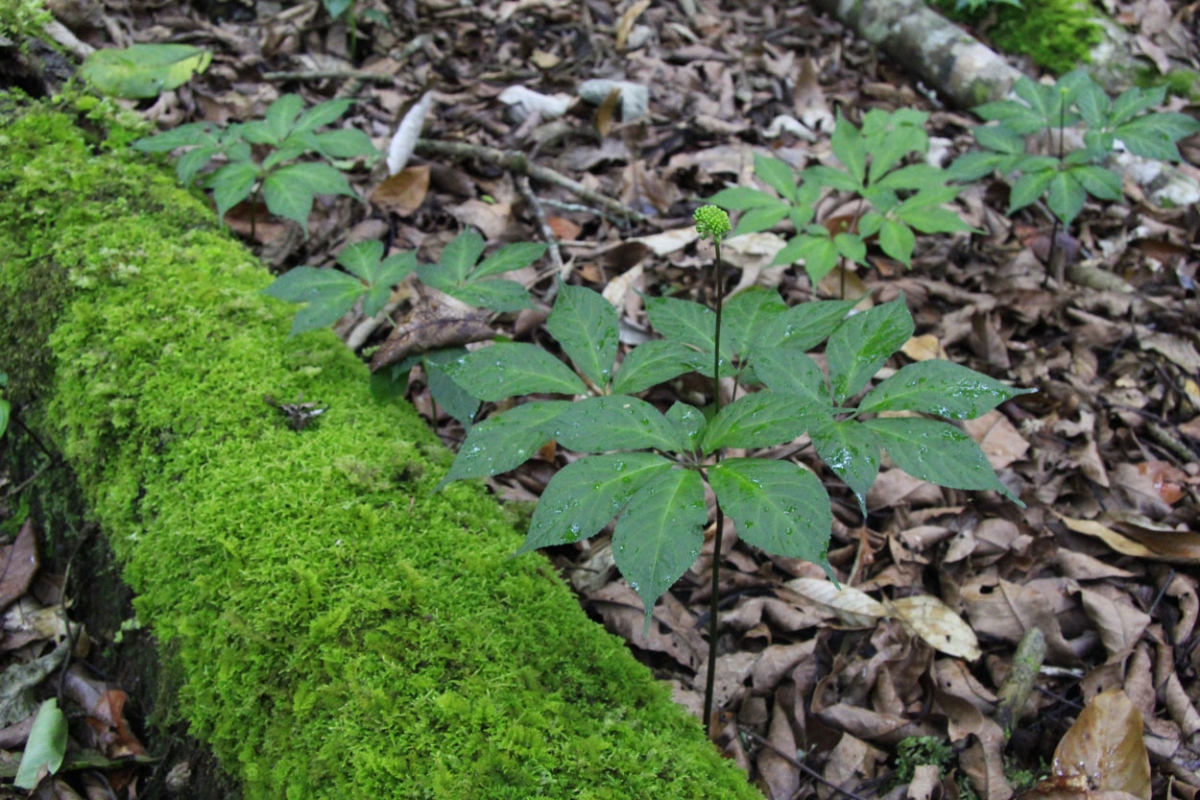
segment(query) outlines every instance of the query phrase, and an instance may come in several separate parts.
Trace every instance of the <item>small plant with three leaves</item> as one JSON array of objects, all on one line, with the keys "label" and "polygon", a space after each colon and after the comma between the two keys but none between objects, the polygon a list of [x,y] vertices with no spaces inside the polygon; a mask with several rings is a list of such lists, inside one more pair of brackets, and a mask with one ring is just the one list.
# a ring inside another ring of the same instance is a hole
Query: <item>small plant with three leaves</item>
[{"label": "small plant with three leaves", "polygon": [[[1151,89],[1131,88],[1112,100],[1082,67],[1061,77],[1053,86],[1042,84],[1022,76],[1013,89],[1019,100],[996,101],[975,108],[976,115],[998,124],[976,127],[973,136],[983,149],[963,154],[948,171],[956,181],[973,181],[996,172],[1018,178],[1010,184],[1009,215],[1043,198],[1054,217],[1048,261],[1057,271],[1056,277],[1061,284],[1064,265],[1054,258],[1060,224],[1067,228],[1082,210],[1089,195],[1103,200],[1120,201],[1123,196],[1121,176],[1104,164],[1119,141],[1133,155],[1164,161],[1179,161],[1178,140],[1200,130],[1200,123],[1182,113],[1150,111],[1165,100],[1166,87]],[[1082,137],[1075,136],[1076,144],[1068,147],[1067,132],[1082,125]]]},{"label": "small plant with three leaves", "polygon": [[[261,199],[272,214],[295,221],[305,230],[315,194],[355,196],[342,171],[359,158],[376,159],[380,154],[362,131],[350,129],[316,132],[339,119],[354,102],[350,99],[329,100],[305,110],[302,97],[288,93],[269,106],[263,119],[221,127],[207,122],[190,123],[134,143],[143,152],[166,152],[189,147],[175,165],[181,183],[190,186],[206,165],[218,159],[225,163],[203,177],[203,186],[212,191],[220,220],[231,207],[253,195],[255,205]],[[298,160],[315,155],[322,160]]]},{"label": "small plant with three leaves", "polygon": [[[384,258],[384,245],[377,240],[351,244],[338,253],[337,262],[346,272],[300,265],[279,276],[264,292],[287,302],[304,304],[293,320],[291,336],[329,326],[350,311],[361,299],[363,315],[373,318],[387,304],[392,288],[414,272],[423,283],[468,305],[499,313],[509,313],[533,306],[527,291],[521,283],[497,276],[527,267],[543,255],[546,244],[521,242],[504,245],[482,259],[486,244],[481,235],[468,229],[446,245],[437,264],[419,264],[414,251],[399,253]],[[391,384],[399,373],[406,374],[419,361],[423,364],[434,399],[469,429],[480,404],[443,374],[443,364],[466,353],[462,348],[445,348],[406,358],[392,368]]]},{"label": "small plant with three leaves", "polygon": [[[729,187],[708,199],[724,209],[743,211],[733,236],[766,230],[787,219],[797,232],[775,257],[774,265],[789,265],[801,259],[814,284],[831,271],[841,258],[866,266],[867,239],[876,235],[883,253],[909,266],[915,245],[915,232],[942,233],[970,230],[970,226],[943,205],[955,199],[961,188],[948,184],[948,173],[927,163],[903,163],[911,155],[924,156],[930,145],[924,126],[929,114],[905,108],[890,114],[877,109],[865,113],[861,130],[839,114],[831,139],[832,151],[841,166],[812,165],[804,169],[799,175],[782,159],[755,154],[755,174],[779,196],[749,187]],[[826,190],[844,193],[859,201],[852,215],[814,223],[817,204]]]},{"label": "small plant with three leaves", "polygon": [[[821,459],[851,487],[865,513],[865,495],[878,473],[882,449],[907,473],[948,487],[999,492],[1019,502],[1001,482],[974,441],[948,420],[971,419],[1024,392],[945,360],[908,364],[870,390],[855,408],[849,405],[914,330],[903,298],[848,317],[852,301],[816,301],[788,308],[775,291],[745,291],[714,310],[695,302],[671,298],[645,298],[649,321],[665,338],[637,345],[618,364],[618,315],[612,304],[590,289],[561,285],[546,327],[575,367],[533,343],[495,343],[451,361],[444,369],[464,390],[483,401],[500,402],[519,395],[566,396],[572,400],[538,398],[494,415],[471,428],[442,486],[455,480],[496,475],[517,468],[550,441],[585,455],[553,475],[534,512],[521,553],[593,537],[617,517],[611,544],[616,565],[643,600],[648,628],[654,604],[698,558],[709,521],[704,483],[716,496],[714,553],[720,553],[724,516],[730,516],[741,539],[770,553],[817,562],[833,577],[826,553],[833,523],[829,498],[818,476],[796,462],[757,457],[723,458],[726,448],[757,450],[790,442],[808,432]],[[693,370],[713,378],[712,403],[705,409],[677,401],[664,412],[634,394]],[[711,205],[696,211],[697,229],[716,243],[716,296],[723,284],[720,243],[730,229],[728,214]],[[714,560],[706,719],[711,721],[720,559]],[[721,402],[719,377],[732,376],[747,392],[726,405]],[[824,342],[828,377],[806,352]]]}]

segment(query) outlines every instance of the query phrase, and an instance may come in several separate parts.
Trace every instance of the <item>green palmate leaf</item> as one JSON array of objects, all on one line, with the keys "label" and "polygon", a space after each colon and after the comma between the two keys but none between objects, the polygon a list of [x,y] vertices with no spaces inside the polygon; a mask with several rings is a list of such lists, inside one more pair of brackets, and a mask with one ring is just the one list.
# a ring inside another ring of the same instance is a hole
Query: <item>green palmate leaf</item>
[{"label": "green palmate leaf", "polygon": [[999,126],[988,126],[977,128],[974,133],[975,139],[981,146],[1006,154],[1019,154],[1025,152],[1025,142],[1024,135],[1006,124]]},{"label": "green palmate leaf", "polygon": [[326,157],[336,159],[351,159],[360,157],[377,158],[380,154],[367,135],[361,131],[354,129],[344,129],[317,134],[314,138],[315,147],[310,149],[316,150]]},{"label": "green palmate leaf", "polygon": [[265,113],[265,121],[274,137],[274,142],[281,142],[288,134],[304,107],[304,100],[297,94],[287,94],[280,97],[268,107]]},{"label": "green palmate leaf", "polygon": [[874,388],[859,405],[859,413],[905,410],[938,415],[950,419],[962,420],[975,418],[991,410],[1008,399],[1035,391],[1031,389],[1015,389],[978,372],[946,360],[928,360],[907,365]]},{"label": "green palmate leaf", "polygon": [[794,255],[789,250],[795,245],[794,257],[790,260],[803,259],[806,272],[815,285],[837,265],[838,251],[834,239],[826,234],[810,235],[805,234],[795,238],[776,255],[775,263],[790,263],[790,261],[781,262],[782,257]]},{"label": "green palmate leaf", "polygon": [[[653,327],[667,338],[697,347],[706,359],[702,358],[697,370],[711,378],[716,316],[712,310],[698,303],[672,298],[645,298],[647,314]],[[721,369],[723,374],[732,360],[732,351],[726,340],[722,342]]]},{"label": "green palmate leaf", "polygon": [[780,347],[805,351],[812,349],[825,340],[841,323],[849,311],[856,303],[852,301],[837,300],[808,302],[793,306],[766,326],[756,346],[767,348]]},{"label": "green palmate leaf", "polygon": [[456,480],[492,476],[518,467],[536,453],[538,449],[553,438],[552,431],[554,420],[572,405],[566,401],[537,401],[518,406],[472,426],[447,475],[438,485],[438,489]]},{"label": "green palmate leaf", "polygon": [[557,340],[576,367],[597,386],[604,388],[610,381],[619,343],[618,316],[615,307],[596,292],[580,287],[561,285],[552,311],[547,320],[547,330]]},{"label": "green palmate leaf", "polygon": [[736,236],[768,230],[788,216],[792,209],[787,203],[779,202],[772,206],[752,209],[744,213],[739,220],[733,235]]},{"label": "green palmate leaf", "polygon": [[702,355],[681,342],[669,340],[651,340],[637,346],[625,357],[613,381],[612,387],[613,393],[628,394],[640,392],[684,374],[701,368]]},{"label": "green palmate leaf", "polygon": [[229,209],[249,196],[259,178],[259,170],[256,164],[245,162],[239,162],[225,165],[208,177],[208,185],[212,189],[219,219],[223,222],[225,214]]},{"label": "green palmate leaf", "polygon": [[795,201],[796,183],[796,175],[791,166],[780,159],[773,157],[766,157],[760,154],[756,153],[754,157],[754,167],[757,177],[777,192],[782,198]]},{"label": "green palmate leaf", "polygon": [[827,567],[826,556],[832,525],[829,497],[816,476],[792,462],[747,458],[726,460],[708,469],[708,478],[721,508],[735,522],[738,535],[742,540],[771,554],[807,560]]},{"label": "green palmate leaf", "polygon": [[725,407],[707,424],[700,448],[706,455],[724,447],[751,448],[762,448],[790,442],[827,416],[828,410],[796,396],[765,391],[745,396]]},{"label": "green palmate leaf", "polygon": [[555,420],[554,437],[562,447],[582,452],[603,452],[619,450],[659,449],[672,452],[678,443],[678,431],[655,407],[640,399],[625,395],[586,398],[573,403],[571,407]]},{"label": "green palmate leaf", "polygon": [[866,145],[858,129],[842,116],[839,111],[834,132],[831,137],[831,144],[834,155],[845,168],[856,184],[856,188],[862,188],[866,173],[866,160],[867,154]]},{"label": "green palmate leaf", "polygon": [[480,401],[471,396],[449,377],[441,366],[467,354],[466,348],[456,347],[436,351],[426,354],[422,361],[428,381],[429,391],[435,402],[461,424],[466,431],[470,431],[481,406]]},{"label": "green palmate leaf", "polygon": [[1056,165],[1049,168],[1025,172],[1011,187],[1009,214],[1029,205],[1039,199],[1058,174]]},{"label": "green palmate leaf", "polygon": [[896,212],[897,219],[909,226],[925,233],[946,233],[971,230],[970,226],[955,213],[945,209],[936,207],[906,207],[902,205]]},{"label": "green palmate leaf", "polygon": [[948,423],[918,418],[890,418],[869,420],[862,424],[873,432],[879,442],[899,467],[913,476],[945,487],[972,490],[992,490],[1000,492],[1021,506],[1025,505],[1004,486],[996,475],[979,446],[965,433]]},{"label": "green palmate leaf", "polygon": [[1046,202],[1051,211],[1055,213],[1066,226],[1082,211],[1088,193],[1072,171],[1056,173],[1049,184]]},{"label": "green palmate leaf", "polygon": [[532,308],[533,304],[526,289],[518,282],[502,279],[490,279],[477,281],[471,280],[465,284],[445,287],[443,291],[472,306],[484,308],[500,313],[511,313],[527,308]]},{"label": "green palmate leaf", "polygon": [[267,172],[273,171],[279,165],[292,160],[313,150],[305,145],[292,142],[281,145],[279,149],[272,153],[263,160],[262,165],[263,170]]},{"label": "green palmate leaf", "polygon": [[11,413],[11,406],[8,400],[0,398],[0,436],[2,436],[7,429]]},{"label": "green palmate leaf", "polygon": [[842,191],[857,192],[863,188],[859,182],[851,175],[843,171],[820,165],[815,165],[804,170],[804,180],[822,186]]},{"label": "green palmate leaf", "polygon": [[613,553],[616,565],[631,586],[642,598],[646,608],[645,625],[648,632],[654,602],[673,585],[694,562],[703,543],[703,529],[707,521],[703,482],[697,471],[673,469],[652,478],[632,496],[614,530]]},{"label": "green palmate leaf", "polygon": [[324,6],[327,12],[332,19],[337,19],[353,5],[354,0],[322,0]]},{"label": "green palmate leaf", "polygon": [[547,245],[543,243],[520,242],[503,246],[484,259],[471,273],[471,278],[475,279],[524,268],[530,265],[543,256],[547,249]]},{"label": "green palmate leaf", "polygon": [[384,246],[382,242],[377,240],[370,240],[351,244],[345,247],[337,256],[337,263],[344,267],[350,272],[368,283],[373,283],[376,277],[375,273],[378,268],[384,252]]},{"label": "green palmate leaf", "polygon": [[971,151],[961,156],[946,170],[948,180],[967,182],[973,182],[998,170],[1006,172],[1010,158],[1004,154],[982,151]]},{"label": "green palmate leaf", "polygon": [[619,514],[632,496],[654,478],[670,470],[672,461],[648,452],[587,456],[562,468],[549,481],[534,511],[527,536],[518,554],[541,548],[574,542],[594,536]]},{"label": "green palmate leaf", "polygon": [[55,774],[62,765],[66,751],[68,734],[67,723],[64,715],[58,707],[56,698],[50,698],[41,704],[29,733],[25,748],[14,781],[16,787],[28,790],[34,789],[40,781],[43,767],[50,775]]},{"label": "green palmate leaf", "polygon": [[848,233],[840,233],[833,237],[834,246],[839,255],[855,263],[866,264],[866,247],[860,235]]},{"label": "green palmate leaf", "polygon": [[539,393],[586,394],[586,386],[572,370],[545,350],[532,344],[518,343],[498,343],[471,353],[446,364],[444,368],[451,378],[473,396],[485,401],[494,402],[515,396]]},{"label": "green palmate leaf", "polygon": [[828,393],[823,375],[819,367],[813,359],[801,351],[781,348],[771,348],[758,351],[753,362],[756,375],[772,392],[797,396],[807,402],[820,406],[828,404]]},{"label": "green palmate leaf", "polygon": [[319,269],[309,266],[299,266],[280,276],[263,292],[286,302],[309,304],[294,318],[290,336],[294,336],[300,333],[325,327],[334,323],[349,311],[366,290],[362,283],[357,279],[333,269]]},{"label": "green palmate leaf", "polygon": [[186,186],[190,186],[195,177],[203,167],[207,165],[220,151],[220,147],[216,145],[206,145],[190,150],[182,155],[176,163],[176,171],[180,182]]},{"label": "green palmate leaf", "polygon": [[911,258],[915,245],[915,236],[908,225],[893,219],[884,219],[881,223],[879,234],[879,242],[881,249],[889,256],[906,265],[911,265]]},{"label": "green palmate leaf", "polygon": [[1110,99],[1104,90],[1095,83],[1090,82],[1079,93],[1076,99],[1076,106],[1088,127],[1093,128],[1100,128],[1107,123],[1111,106]]},{"label": "green palmate leaf", "polygon": [[274,214],[295,221],[306,229],[314,194],[341,194],[353,196],[353,192],[342,173],[328,164],[314,162],[294,164],[280,168],[265,178],[263,182],[263,196],[269,210]]},{"label": "green palmate leaf", "polygon": [[1158,87],[1154,89],[1146,90],[1138,87],[1134,87],[1122,93],[1113,101],[1111,110],[1110,123],[1116,125],[1120,125],[1140,114],[1162,103],[1165,98],[1165,87]]},{"label": "green palmate leaf", "polygon": [[841,403],[861,390],[889,357],[912,336],[914,328],[912,319],[902,296],[895,301],[881,305],[845,320],[829,338],[826,351],[834,402]]},{"label": "green palmate leaf", "polygon": [[299,118],[292,127],[292,131],[296,133],[310,132],[330,124],[342,117],[354,102],[352,99],[335,99],[318,104],[305,111]]},{"label": "green palmate leaf", "polygon": [[703,412],[693,406],[680,402],[675,402],[664,416],[675,426],[679,439],[676,449],[681,453],[695,451],[699,446],[706,422]]},{"label": "green palmate leaf", "polygon": [[159,153],[168,152],[180,147],[203,145],[204,146],[218,146],[220,141],[215,132],[216,128],[212,123],[202,122],[185,124],[171,130],[149,137],[140,139],[133,144],[134,148],[142,152]]},{"label": "green palmate leaf", "polygon": [[846,398],[857,394],[896,350],[912,336],[912,318],[901,294],[900,298],[855,315],[837,327],[826,346],[826,358],[829,364],[829,382],[835,403],[845,402]]},{"label": "green palmate leaf", "polygon": [[461,233],[444,248],[440,263],[445,273],[455,282],[460,282],[464,280],[469,272],[476,264],[485,247],[485,242],[482,236],[473,230],[466,230]]},{"label": "green palmate leaf", "polygon": [[841,478],[854,493],[860,505],[860,509],[865,518],[867,513],[865,499],[877,476],[880,464],[880,447],[870,430],[855,420],[844,420],[813,427],[809,433],[818,456]]},{"label": "green palmate leaf", "polygon": [[176,89],[191,79],[194,74],[204,71],[211,62],[212,54],[208,51],[184,44],[135,44],[125,49],[107,49],[97,50],[88,55],[80,69],[80,75],[103,94],[131,99],[156,98],[161,92]]},{"label": "green palmate leaf", "polygon": [[706,200],[706,202],[717,205],[728,210],[737,211],[744,211],[755,208],[766,207],[773,207],[780,204],[779,200],[760,190],[747,187],[738,186],[724,189]]},{"label": "green palmate leaf", "polygon": [[723,309],[723,327],[725,334],[730,337],[732,349],[744,359],[749,358],[751,353],[766,327],[789,309],[776,291],[753,287],[736,295],[726,303]]},{"label": "green palmate leaf", "polygon": [[1097,165],[1083,165],[1072,169],[1070,173],[1083,187],[1092,196],[1116,202],[1123,199],[1123,191],[1121,177],[1113,171]]},{"label": "green palmate leaf", "polygon": [[240,129],[241,138],[253,144],[265,144],[278,145],[281,141],[265,120],[255,120],[250,122],[243,124]]}]

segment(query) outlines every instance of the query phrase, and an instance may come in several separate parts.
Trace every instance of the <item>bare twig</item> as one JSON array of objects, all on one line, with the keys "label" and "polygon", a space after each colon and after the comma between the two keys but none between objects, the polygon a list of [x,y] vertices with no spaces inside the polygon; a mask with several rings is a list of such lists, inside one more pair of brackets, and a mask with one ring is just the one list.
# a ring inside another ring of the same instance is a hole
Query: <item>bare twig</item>
[{"label": "bare twig", "polygon": [[397,75],[358,70],[309,70],[305,71],[283,71],[263,73],[263,79],[270,81],[310,81],[331,79],[336,80],[354,80],[362,82],[389,83],[395,82]]},{"label": "bare twig", "polygon": [[547,243],[550,262],[557,275],[564,281],[569,278],[571,267],[564,264],[556,235],[550,226],[543,207],[531,188],[528,176],[518,175],[516,181],[517,188],[528,203],[536,219],[543,238]]},{"label": "bare twig", "polygon": [[[866,800],[860,796],[833,783],[810,767],[799,761],[792,755],[781,750],[773,743],[767,739],[747,730],[739,728],[740,732],[744,734],[750,739],[768,748],[789,764],[818,782],[843,795],[851,800]],[[800,790],[789,799],[793,800],[800,795]]]},{"label": "bare twig", "polygon": [[599,206],[619,217],[633,223],[643,224],[649,221],[646,216],[553,170],[530,162],[526,155],[518,151],[504,150],[473,144],[421,139],[416,142],[415,151],[424,156],[446,156],[457,159],[477,159],[522,175],[566,189],[582,199]]}]

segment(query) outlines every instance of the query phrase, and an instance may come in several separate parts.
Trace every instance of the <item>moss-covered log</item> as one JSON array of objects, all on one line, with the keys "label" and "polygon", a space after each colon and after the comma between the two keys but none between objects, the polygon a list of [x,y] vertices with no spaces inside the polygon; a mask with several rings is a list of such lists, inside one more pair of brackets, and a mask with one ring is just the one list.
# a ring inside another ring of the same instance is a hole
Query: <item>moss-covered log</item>
[{"label": "moss-covered log", "polygon": [[[759,798],[735,767],[719,758],[700,728],[616,639],[588,620],[544,558],[535,555],[508,560],[521,541],[494,500],[476,485],[431,492],[451,459],[408,404],[383,404],[370,397],[364,368],[329,331],[287,339],[292,309],[260,294],[271,277],[166,170],[123,152],[103,152],[66,117],[39,108],[17,112],[9,103],[0,130],[0,361],[26,420],[66,455],[135,592],[138,617],[151,625],[185,679],[179,701],[197,736],[208,742],[253,798]],[[318,423],[296,432],[264,396],[287,402],[301,397],[329,407]]]}]

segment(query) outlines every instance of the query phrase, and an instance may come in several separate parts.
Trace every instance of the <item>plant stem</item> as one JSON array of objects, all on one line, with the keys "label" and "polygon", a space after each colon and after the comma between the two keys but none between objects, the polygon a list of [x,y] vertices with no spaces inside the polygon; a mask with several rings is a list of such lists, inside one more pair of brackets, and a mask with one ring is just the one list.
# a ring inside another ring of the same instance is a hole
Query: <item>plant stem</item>
[{"label": "plant stem", "polygon": [[[1053,221],[1046,265],[1046,275],[1042,286],[1048,284],[1052,268],[1054,272],[1054,276],[1058,282],[1060,290],[1064,288],[1065,278],[1065,264],[1055,264],[1057,254],[1057,236],[1059,225],[1059,215],[1051,209]],[[1066,103],[1064,101],[1060,110],[1059,135],[1056,155],[1061,167],[1065,161],[1064,144],[1065,118]],[[1053,143],[1053,136],[1051,132],[1051,140]]]},{"label": "plant stem", "polygon": [[[714,547],[713,554],[709,628],[709,647],[704,708],[705,732],[711,737],[713,725],[712,719],[718,633],[720,562],[724,519],[723,512],[718,501],[716,509]],[[714,237],[716,252],[715,267],[716,317],[714,341],[714,363],[713,392],[714,416],[721,410],[720,385],[720,354],[723,300],[723,279],[720,235]],[[720,464],[724,450],[719,447],[714,454],[715,463]]]}]

